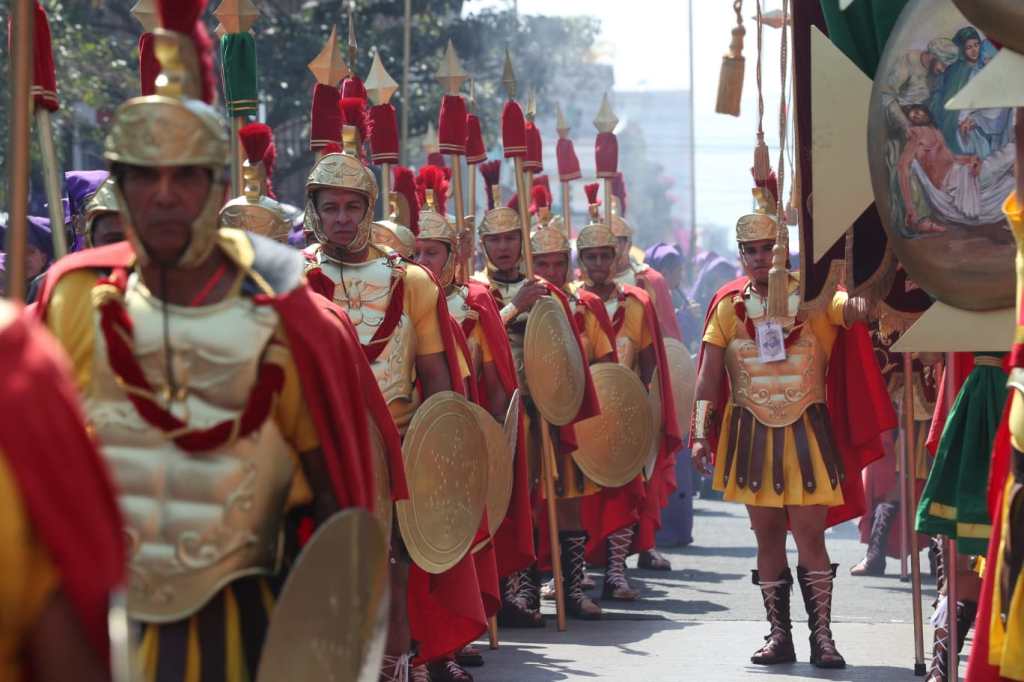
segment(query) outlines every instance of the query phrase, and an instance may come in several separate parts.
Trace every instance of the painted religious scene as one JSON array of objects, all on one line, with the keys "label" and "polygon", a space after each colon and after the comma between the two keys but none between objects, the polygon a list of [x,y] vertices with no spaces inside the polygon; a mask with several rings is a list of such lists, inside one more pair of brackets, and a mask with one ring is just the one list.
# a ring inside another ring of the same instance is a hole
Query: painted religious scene
[{"label": "painted religious scene", "polygon": [[913,262],[927,262],[925,269],[936,274],[934,285],[927,276],[921,285],[935,296],[954,269],[972,281],[972,272],[991,280],[991,272],[1001,272],[1007,282],[1012,278],[1013,240],[1003,217],[1002,204],[1014,184],[1014,139],[1012,110],[1007,108],[951,110],[945,104],[983,69],[999,51],[995,44],[961,15],[951,2],[920,2],[908,9],[896,26],[879,65],[872,94],[869,151],[880,214],[899,256]]}]

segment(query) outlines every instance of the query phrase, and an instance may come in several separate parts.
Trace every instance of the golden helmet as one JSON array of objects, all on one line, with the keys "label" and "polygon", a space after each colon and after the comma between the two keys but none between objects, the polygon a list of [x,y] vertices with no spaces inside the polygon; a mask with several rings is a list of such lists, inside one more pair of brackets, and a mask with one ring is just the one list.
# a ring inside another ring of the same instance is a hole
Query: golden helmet
[{"label": "golden helmet", "polygon": [[342,247],[346,250],[353,253],[361,251],[369,244],[371,232],[370,226],[378,192],[378,186],[374,174],[363,163],[358,154],[359,139],[357,130],[354,126],[344,125],[342,131],[344,149],[342,153],[333,152],[323,155],[317,162],[307,178],[306,187],[305,226],[312,231],[321,245],[329,241],[323,229],[315,204],[316,193],[323,189],[335,189],[346,190],[363,195],[367,200],[367,208],[355,234],[350,242]]},{"label": "golden helmet", "polygon": [[459,248],[459,236],[457,227],[444,215],[438,211],[435,205],[435,191],[431,189],[425,189],[425,205],[418,215],[419,229],[418,240],[430,240],[445,243],[448,247],[448,257],[438,279],[442,288],[446,288],[454,281],[455,269]]},{"label": "golden helmet", "polygon": [[286,243],[291,229],[291,220],[280,203],[267,195],[271,158],[268,153],[274,156],[272,131],[263,123],[255,123],[242,128],[239,132],[247,157],[242,166],[243,194],[227,202],[219,213],[222,226],[242,229]]},{"label": "golden helmet", "polygon": [[499,206],[486,212],[478,228],[478,235],[482,238],[487,236],[521,230],[518,211],[504,206]]},{"label": "golden helmet", "polygon": [[759,187],[755,187],[752,191],[757,206],[753,212],[739,218],[736,225],[736,238],[739,243],[766,240],[776,240],[778,233],[778,224],[775,217],[776,205],[774,200],[769,192]]},{"label": "golden helmet", "polygon": [[[104,157],[115,170],[119,166],[164,167],[197,166],[209,169],[212,174],[212,183],[203,207],[191,227],[191,238],[185,250],[173,265],[188,268],[202,264],[215,246],[218,224],[218,213],[227,183],[224,171],[229,154],[229,139],[222,114],[202,100],[202,82],[196,45],[188,35],[158,28],[154,32],[154,50],[162,70],[156,81],[156,94],[132,98],[120,105],[116,111],[104,145]],[[121,193],[122,187],[115,181],[116,201],[122,207],[123,223],[127,238],[133,245],[140,263],[148,263],[149,255],[133,227],[133,220]]]},{"label": "golden helmet", "polygon": [[577,236],[576,245],[578,252],[585,249],[607,247],[616,248],[617,244],[616,237],[611,229],[606,225],[602,223],[591,223],[582,229]]},{"label": "golden helmet", "polygon": [[121,213],[120,205],[117,198],[114,177],[108,177],[88,200],[84,208],[83,219],[83,233],[87,246],[93,247],[93,229],[95,221],[101,216],[116,213]]},{"label": "golden helmet", "polygon": [[531,234],[530,247],[533,255],[539,255],[553,253],[569,253],[571,249],[568,240],[561,231],[551,226],[542,226],[537,229]]},{"label": "golden helmet", "polygon": [[371,240],[373,244],[393,250],[408,260],[412,260],[415,254],[416,236],[409,228],[392,220],[382,220],[371,223]]}]

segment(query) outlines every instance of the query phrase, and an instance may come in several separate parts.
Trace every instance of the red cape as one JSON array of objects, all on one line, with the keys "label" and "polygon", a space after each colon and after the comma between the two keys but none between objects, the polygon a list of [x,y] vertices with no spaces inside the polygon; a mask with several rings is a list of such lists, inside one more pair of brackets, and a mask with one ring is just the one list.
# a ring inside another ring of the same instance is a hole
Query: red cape
[{"label": "red cape", "polygon": [[[1010,443],[1009,415],[1012,398],[1014,392],[1011,388],[993,446],[989,485],[989,509],[992,520],[992,528],[983,578],[972,644],[965,678],[971,682],[1010,682],[1010,680],[1001,676],[997,667],[990,664],[988,659],[990,643],[990,627],[994,589],[995,567],[999,559],[1000,541],[1002,534],[1002,499],[1005,485],[1010,469],[1012,447]],[[1012,356],[1016,357],[1021,348],[1020,344],[1016,344]]]},{"label": "red cape", "polygon": [[[288,292],[271,297],[257,296],[253,299],[272,306],[280,317],[298,372],[306,405],[314,421],[339,507],[364,507],[372,510],[375,496],[368,424],[372,419],[383,437],[391,470],[392,496],[397,500],[408,496],[398,434],[358,342],[358,337],[346,314],[333,303],[313,294],[307,286],[301,285]],[[57,262],[50,270],[40,298],[38,313],[44,320],[53,289],[65,274],[80,269],[105,270],[130,267],[134,260],[134,252],[128,241],[117,244],[73,253]]]},{"label": "red cape", "polygon": [[[957,352],[952,354],[952,366],[944,367],[938,383],[938,392],[926,442],[926,446],[933,457],[936,453],[947,418],[949,409],[972,370],[974,366],[974,354],[969,352]],[[948,386],[948,379],[951,375],[953,383],[952,390],[952,396],[947,396]]]},{"label": "red cape", "polygon": [[78,618],[98,660],[107,661],[109,656],[107,613],[110,594],[123,582],[125,563],[121,518],[107,469],[88,435],[66,357],[52,337],[32,318],[23,313],[0,331],[0,412],[8,428],[0,428],[0,456],[5,457],[34,531],[46,548],[60,576],[60,587]]},{"label": "red cape", "polygon": [[675,314],[671,292],[662,274],[652,267],[649,266],[636,275],[637,285],[645,290],[652,300],[663,336],[682,341],[682,337]]},{"label": "red cape", "polygon": [[[519,435],[513,473],[513,490],[506,516],[492,538],[497,566],[497,572],[500,578],[528,567],[535,561],[534,532],[530,503],[529,465],[525,453],[524,429],[521,410]],[[514,361],[506,332],[497,307],[487,285],[480,282],[469,281],[467,303],[478,315],[477,321],[490,348],[493,361],[504,391],[510,397],[518,386]],[[487,393],[483,377],[477,377],[482,400],[486,400]]]},{"label": "red cape", "polygon": [[[858,323],[847,329],[840,329],[830,357],[826,381],[827,406],[834,438],[843,462],[844,477],[841,485],[845,504],[829,508],[826,522],[829,527],[860,516],[865,512],[864,494],[861,471],[866,465],[883,456],[880,434],[897,426],[897,418],[873,353],[873,349],[866,326]],[[746,276],[728,283],[718,290],[710,304],[705,319],[705,327],[721,301],[743,291],[749,281]],[[720,423],[714,425],[708,440],[713,453],[717,451],[717,438],[723,409],[730,396],[729,376],[723,370],[719,404],[713,406]],[[705,344],[702,344],[698,358],[698,377],[702,366]]]},{"label": "red cape", "polygon": [[[671,379],[662,332],[662,328],[650,297],[639,287],[623,286],[626,294],[639,300],[644,306],[644,319],[652,338],[656,356],[662,412],[662,438],[653,474],[645,483],[645,498],[640,514],[640,522],[633,543],[632,551],[644,551],[654,547],[656,531],[661,527],[660,513],[662,508],[667,505],[671,495],[678,487],[676,480],[676,453],[682,446],[681,429],[677,422]],[[665,285],[663,277],[660,282]]]}]

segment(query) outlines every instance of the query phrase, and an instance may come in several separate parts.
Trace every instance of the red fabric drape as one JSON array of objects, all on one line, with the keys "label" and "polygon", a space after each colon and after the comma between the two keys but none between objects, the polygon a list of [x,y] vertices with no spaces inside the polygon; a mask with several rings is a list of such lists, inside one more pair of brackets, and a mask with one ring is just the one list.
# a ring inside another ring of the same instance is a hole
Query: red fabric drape
[{"label": "red fabric drape", "polygon": [[61,589],[71,604],[96,655],[105,662],[108,657],[107,612],[110,593],[123,582],[125,567],[122,522],[107,468],[87,434],[76,391],[71,381],[66,357],[55,341],[25,312],[0,331],[0,409],[8,428],[0,428],[0,456],[5,458],[32,526],[58,570]]}]

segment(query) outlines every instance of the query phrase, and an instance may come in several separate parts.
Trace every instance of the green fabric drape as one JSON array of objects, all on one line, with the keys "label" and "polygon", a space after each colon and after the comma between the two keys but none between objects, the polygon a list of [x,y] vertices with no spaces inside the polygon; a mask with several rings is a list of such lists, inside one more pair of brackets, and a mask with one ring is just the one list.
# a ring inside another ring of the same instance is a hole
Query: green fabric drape
[{"label": "green fabric drape", "polygon": [[1007,374],[999,367],[975,365],[956,398],[942,433],[935,459],[917,510],[916,527],[919,532],[956,538],[958,552],[975,555],[986,553],[991,527],[987,503],[987,491],[992,445],[998,430],[1007,396]]},{"label": "green fabric drape", "polygon": [[223,71],[225,94],[225,105],[230,116],[256,115],[258,108],[258,89],[256,48],[253,36],[248,32],[222,35],[220,46],[220,54]]},{"label": "green fabric drape", "polygon": [[820,4],[827,26],[830,40],[846,54],[869,78],[873,79],[890,33],[897,19],[909,0],[857,0],[845,11],[839,10],[839,0],[821,0]]}]

